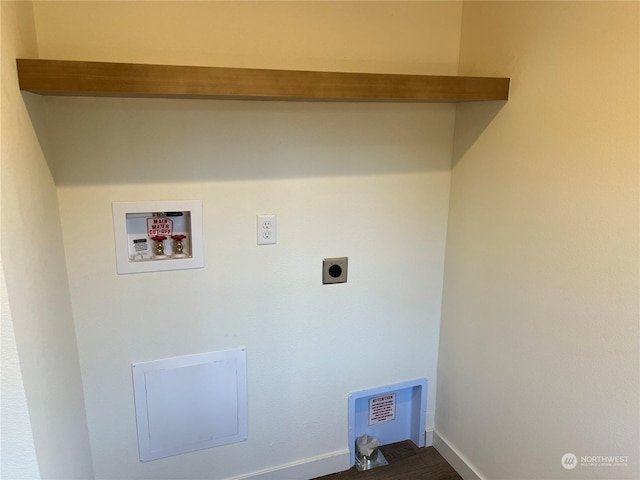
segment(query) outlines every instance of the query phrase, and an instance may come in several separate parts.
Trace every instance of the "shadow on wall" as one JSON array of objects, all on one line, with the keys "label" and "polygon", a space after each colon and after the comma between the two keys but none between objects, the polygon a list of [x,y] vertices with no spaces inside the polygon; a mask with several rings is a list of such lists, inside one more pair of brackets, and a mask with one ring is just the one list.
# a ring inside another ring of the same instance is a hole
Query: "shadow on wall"
[{"label": "shadow on wall", "polygon": [[493,101],[489,102],[481,102],[465,103],[458,104],[456,115],[455,138],[452,160],[452,168],[456,166],[466,153],[507,103],[507,101]]},{"label": "shadow on wall", "polygon": [[35,128],[57,184],[68,185],[212,181],[406,173],[450,170],[456,104],[278,102],[203,100],[43,97],[23,92]]}]

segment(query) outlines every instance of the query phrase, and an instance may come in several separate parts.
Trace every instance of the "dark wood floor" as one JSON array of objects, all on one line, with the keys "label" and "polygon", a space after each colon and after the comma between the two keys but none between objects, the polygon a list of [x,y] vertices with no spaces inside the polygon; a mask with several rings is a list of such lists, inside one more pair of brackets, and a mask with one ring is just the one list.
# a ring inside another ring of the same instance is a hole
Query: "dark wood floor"
[{"label": "dark wood floor", "polygon": [[321,477],[315,480],[410,480],[462,480],[462,478],[433,447],[419,448],[411,441],[405,441],[380,447],[389,465],[375,468],[370,470],[359,472],[353,467],[346,471]]}]

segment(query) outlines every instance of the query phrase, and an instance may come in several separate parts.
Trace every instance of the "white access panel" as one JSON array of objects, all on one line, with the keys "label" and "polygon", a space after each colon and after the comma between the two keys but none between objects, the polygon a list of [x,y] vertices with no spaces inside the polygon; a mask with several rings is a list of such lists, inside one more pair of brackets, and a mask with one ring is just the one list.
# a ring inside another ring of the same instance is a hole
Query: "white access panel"
[{"label": "white access panel", "polygon": [[132,364],[132,368],[140,460],[147,461],[197,450],[214,447],[246,440],[248,427],[247,416],[246,354],[244,348],[192,355]]}]

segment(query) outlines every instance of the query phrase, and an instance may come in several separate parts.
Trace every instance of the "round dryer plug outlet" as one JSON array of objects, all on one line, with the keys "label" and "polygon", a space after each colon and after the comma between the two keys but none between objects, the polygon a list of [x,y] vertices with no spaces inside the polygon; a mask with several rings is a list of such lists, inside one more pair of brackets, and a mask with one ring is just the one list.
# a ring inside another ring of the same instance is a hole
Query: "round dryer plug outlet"
[{"label": "round dryer plug outlet", "polygon": [[323,284],[328,284],[343,283],[347,282],[347,277],[348,257],[337,257],[335,258],[325,258],[323,261],[323,276],[322,274]]}]

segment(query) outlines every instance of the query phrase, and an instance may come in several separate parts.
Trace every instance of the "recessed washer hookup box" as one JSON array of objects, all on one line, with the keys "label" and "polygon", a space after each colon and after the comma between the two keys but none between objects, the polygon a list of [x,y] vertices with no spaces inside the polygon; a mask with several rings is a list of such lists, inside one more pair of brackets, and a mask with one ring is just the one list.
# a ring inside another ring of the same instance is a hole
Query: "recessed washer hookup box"
[{"label": "recessed washer hookup box", "polygon": [[164,201],[112,202],[114,232],[116,251],[116,268],[118,274],[125,274],[199,268],[204,267],[203,252],[202,201]]}]

